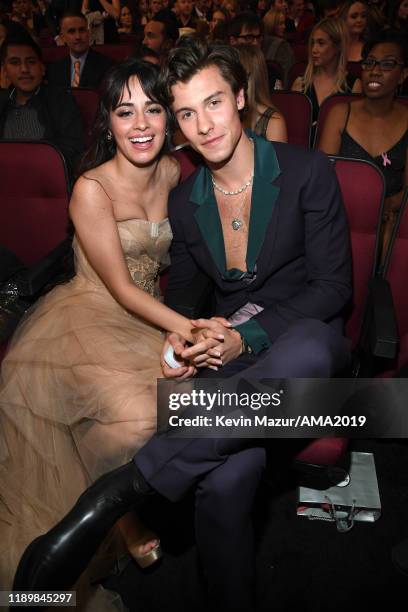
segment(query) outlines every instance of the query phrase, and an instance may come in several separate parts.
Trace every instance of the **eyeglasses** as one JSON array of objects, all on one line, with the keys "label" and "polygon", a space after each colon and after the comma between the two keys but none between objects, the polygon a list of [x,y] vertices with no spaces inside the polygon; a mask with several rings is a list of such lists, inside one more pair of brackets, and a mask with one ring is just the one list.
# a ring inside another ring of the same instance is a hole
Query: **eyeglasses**
[{"label": "eyeglasses", "polygon": [[237,38],[243,39],[246,43],[251,43],[257,41],[258,41],[263,38],[262,34],[256,34],[258,35],[253,34],[249,34],[243,35],[240,34]]},{"label": "eyeglasses", "polygon": [[402,62],[398,62],[397,60],[390,58],[391,59],[376,60],[373,58],[369,58],[360,62],[360,63],[363,70],[371,70],[377,65],[384,71],[390,71],[394,69],[398,65],[402,66],[405,64]]}]

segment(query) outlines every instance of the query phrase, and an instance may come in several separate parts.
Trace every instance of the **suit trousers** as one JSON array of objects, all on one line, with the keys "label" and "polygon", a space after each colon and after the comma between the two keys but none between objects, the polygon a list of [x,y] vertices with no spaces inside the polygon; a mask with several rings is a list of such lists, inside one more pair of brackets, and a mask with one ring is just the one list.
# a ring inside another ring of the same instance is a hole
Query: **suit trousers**
[{"label": "suit trousers", "polygon": [[[135,456],[134,461],[152,488],[170,500],[177,501],[194,487],[196,498],[195,512],[197,544],[204,569],[207,575],[210,606],[212,611],[250,612],[254,605],[254,546],[251,513],[254,498],[265,464],[265,446],[263,440],[235,438],[215,439],[206,438],[194,439],[175,438],[163,432],[153,437]],[[271,347],[257,356],[244,354],[222,368],[222,377],[244,377],[253,379],[272,378],[325,378],[348,365],[350,358],[350,343],[338,330],[315,319],[301,319],[289,325],[288,330],[276,340]],[[220,377],[220,373],[208,370],[207,375]]]}]

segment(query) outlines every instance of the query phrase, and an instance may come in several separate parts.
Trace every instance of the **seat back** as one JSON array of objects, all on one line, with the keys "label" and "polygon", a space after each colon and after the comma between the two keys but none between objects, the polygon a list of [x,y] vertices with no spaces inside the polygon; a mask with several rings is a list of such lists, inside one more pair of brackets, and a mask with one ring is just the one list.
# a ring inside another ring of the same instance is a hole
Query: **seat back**
[{"label": "seat back", "polygon": [[68,221],[68,183],[65,165],[62,155],[53,145],[46,143],[32,142],[0,141],[0,235],[0,242],[16,254],[26,266],[36,263],[67,237]]},{"label": "seat back", "polygon": [[380,227],[383,211],[385,188],[383,175],[375,165],[366,161],[336,157],[332,158],[342,194],[349,226],[352,255],[353,293],[353,302],[346,325],[346,334],[352,341],[354,347],[359,338],[364,315],[367,295],[368,283],[375,273],[378,260],[379,247],[378,228]]},{"label": "seat back", "polygon": [[302,93],[297,92],[275,91],[270,94],[271,102],[275,105],[285,118],[288,135],[288,143],[307,147],[309,146],[312,120],[312,106],[308,97]]},{"label": "seat back", "polygon": [[361,94],[336,94],[331,96],[330,96],[323,101],[319,109],[316,129],[314,141],[314,148],[317,149],[319,145],[320,139],[323,132],[324,126],[328,115],[333,106],[340,103],[346,104],[354,100],[363,98]]},{"label": "seat back", "polygon": [[395,371],[408,362],[408,302],[407,279],[408,257],[408,202],[406,202],[402,209],[395,237],[390,254],[385,263],[385,277],[390,284],[392,294],[400,341],[400,346]]},{"label": "seat back", "polygon": [[296,79],[304,74],[307,66],[307,60],[305,61],[296,61],[296,63],[292,65],[288,73],[287,87],[290,89]]},{"label": "seat back", "polygon": [[99,95],[97,91],[87,88],[72,88],[71,91],[79,107],[81,115],[86,146],[90,145],[90,138],[99,103]]}]

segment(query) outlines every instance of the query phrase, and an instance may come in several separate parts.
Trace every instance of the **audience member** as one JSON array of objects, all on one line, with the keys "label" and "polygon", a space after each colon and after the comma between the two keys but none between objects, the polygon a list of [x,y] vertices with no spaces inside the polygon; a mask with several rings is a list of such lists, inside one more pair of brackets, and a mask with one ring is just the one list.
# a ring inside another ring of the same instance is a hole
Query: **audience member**
[{"label": "audience member", "polygon": [[87,18],[91,32],[91,37],[92,43],[97,42],[97,44],[110,44],[119,42],[119,35],[117,29],[116,22],[120,16],[120,0],[111,0],[111,3],[107,0],[83,0],[81,11]]},{"label": "audience member", "polygon": [[0,60],[6,75],[11,84],[10,89],[0,91],[0,136],[7,139],[46,140],[52,143],[62,152],[71,176],[78,158],[83,149],[83,140],[80,111],[71,94],[65,90],[45,85],[43,81],[45,69],[41,59],[41,51],[37,44],[27,34],[26,38],[6,39],[1,47]]},{"label": "audience member", "polygon": [[313,13],[305,9],[305,4],[304,0],[288,0],[288,15],[286,19],[286,39],[292,42],[306,42],[313,27],[314,23],[314,17]]},{"label": "audience member", "polygon": [[347,46],[346,61],[360,61],[362,58],[362,51],[364,43],[364,38],[367,33],[368,15],[368,8],[364,1],[347,0],[340,11],[340,17],[344,22],[346,26]]},{"label": "audience member", "polygon": [[231,20],[235,18],[239,14],[240,10],[239,0],[224,0],[221,2],[217,3],[213,1],[212,8],[214,10],[219,7],[221,6],[227,10],[229,17]]},{"label": "audience member", "polygon": [[178,36],[178,29],[173,23],[161,18],[157,17],[155,19],[149,21],[144,27],[144,33],[143,44],[155,52],[163,55],[167,53],[177,40]]},{"label": "audience member", "polygon": [[48,67],[48,82],[53,85],[68,87],[88,87],[97,89],[100,85],[107,71],[111,67],[112,62],[108,57],[93,50],[90,46],[90,35],[87,20],[81,13],[76,13],[66,12],[61,19],[61,38],[70,51],[67,57],[55,62]]},{"label": "audience member", "polygon": [[307,67],[304,75],[296,79],[292,86],[292,90],[305,93],[310,99],[312,103],[312,122],[314,127],[317,120],[320,104],[329,96],[336,93],[359,93],[361,89],[361,82],[353,75],[346,72],[346,41],[344,25],[340,20],[328,18],[319,22],[313,29],[310,36],[308,49],[309,57]]},{"label": "audience member", "polygon": [[121,5],[118,30],[119,34],[134,34],[137,30],[137,18],[133,11],[132,5],[126,2]]},{"label": "audience member", "polygon": [[175,6],[177,9],[177,24],[178,28],[190,28],[195,29],[197,18],[193,11],[194,6],[193,4],[193,0],[176,0]]},{"label": "audience member", "polygon": [[392,31],[387,31],[367,42],[363,50],[362,75],[363,98],[348,104],[339,104],[333,107],[326,121],[319,148],[326,153],[367,160],[375,164],[383,172],[386,188],[386,197],[383,230],[383,256],[385,253],[400,205],[404,188],[408,186],[408,107],[395,99],[398,86],[404,77],[404,68],[408,63],[406,44],[398,40]]},{"label": "audience member", "polygon": [[211,0],[196,0],[193,13],[194,13],[198,20],[203,20],[209,22],[212,8],[212,4]]},{"label": "audience member", "polygon": [[[0,502],[0,578],[2,586],[14,570],[25,541],[42,532],[66,512],[77,495],[94,479],[111,467],[119,465],[152,435],[156,427],[156,378],[161,376],[160,356],[163,342],[162,327],[191,336],[189,320],[160,303],[157,281],[160,265],[168,259],[171,231],[167,215],[168,191],[177,184],[179,176],[178,164],[164,153],[168,114],[160,101],[156,67],[139,60],[131,60],[116,67],[108,77],[95,125],[94,140],[83,161],[83,174],[76,182],[70,204],[70,214],[76,230],[74,242],[76,276],[67,284],[58,286],[41,301],[19,330],[3,363],[0,402],[2,450],[0,476],[2,494]],[[133,512],[120,521],[119,528],[130,554],[143,567],[155,561],[160,553],[158,540],[142,527]],[[92,599],[87,610],[106,610]],[[29,482],[16,474],[29,475]],[[3,487],[7,488],[7,500],[3,495]],[[85,601],[77,602],[83,611]]]},{"label": "audience member", "polygon": [[240,61],[244,68],[248,79],[247,99],[243,123],[244,127],[249,128],[257,134],[271,141],[287,142],[287,133],[285,121],[282,115],[278,110],[271,102],[269,94],[269,87],[267,67],[262,51],[257,46],[251,45],[237,45],[235,49],[239,52]]},{"label": "audience member", "polygon": [[262,21],[254,13],[248,12],[243,12],[235,17],[230,23],[229,31],[230,33],[230,45],[249,44],[261,46],[263,35],[263,26]]},{"label": "audience member", "polygon": [[390,4],[389,15],[389,24],[391,28],[398,30],[404,35],[408,35],[408,0],[395,0]]},{"label": "audience member", "polygon": [[283,12],[273,6],[265,15],[263,19],[264,29],[264,35],[263,48],[265,59],[279,63],[283,71],[283,78],[285,87],[287,84],[287,79],[289,70],[295,62],[295,58],[293,50],[290,44],[284,39],[285,25],[285,17]]},{"label": "audience member", "polygon": [[221,22],[228,23],[229,19],[229,15],[226,9],[222,7],[218,7],[211,12],[210,17],[209,23],[210,33],[213,33],[217,25]]}]

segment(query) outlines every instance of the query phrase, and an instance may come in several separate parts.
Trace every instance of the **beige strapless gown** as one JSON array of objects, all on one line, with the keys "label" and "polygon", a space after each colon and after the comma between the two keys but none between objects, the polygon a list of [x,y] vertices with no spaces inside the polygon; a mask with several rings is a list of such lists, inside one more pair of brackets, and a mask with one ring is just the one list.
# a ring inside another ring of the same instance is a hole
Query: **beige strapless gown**
[{"label": "beige strapless gown", "polygon": [[[115,301],[89,263],[78,242],[74,240],[76,275],[69,283],[57,287],[37,304],[19,327],[3,364],[0,399],[0,588],[8,588],[22,551],[33,538],[49,529],[70,509],[80,493],[98,476],[128,461],[156,430],[156,379],[161,376],[159,358],[163,341],[162,332],[145,321],[127,312]],[[167,260],[172,231],[167,220],[157,223],[135,219],[118,223],[120,238],[130,273],[136,285],[158,298],[158,270]]]}]

